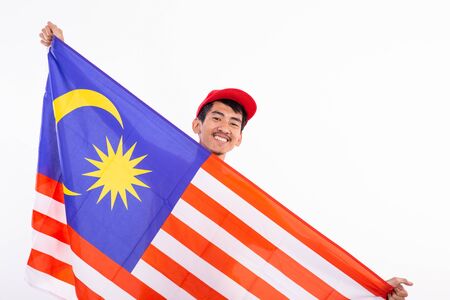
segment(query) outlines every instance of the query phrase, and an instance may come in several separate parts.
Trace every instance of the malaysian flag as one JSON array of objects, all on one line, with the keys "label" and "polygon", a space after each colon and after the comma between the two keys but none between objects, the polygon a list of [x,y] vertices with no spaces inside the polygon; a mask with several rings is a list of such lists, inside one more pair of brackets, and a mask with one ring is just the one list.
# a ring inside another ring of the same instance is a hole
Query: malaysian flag
[{"label": "malaysian flag", "polygon": [[27,279],[32,285],[67,299],[258,299],[355,299],[384,298],[391,288],[387,283],[345,251],[288,210],[251,182],[197,143],[60,40],[55,38],[49,52],[49,75],[44,100],[36,190],[37,196],[32,215],[33,243],[27,267]]}]

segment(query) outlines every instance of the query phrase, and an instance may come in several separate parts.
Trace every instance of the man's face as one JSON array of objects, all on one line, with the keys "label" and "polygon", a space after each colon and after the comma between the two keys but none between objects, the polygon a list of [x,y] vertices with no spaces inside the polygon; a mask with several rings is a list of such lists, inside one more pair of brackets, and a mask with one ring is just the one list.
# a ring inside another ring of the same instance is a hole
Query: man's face
[{"label": "man's face", "polygon": [[242,136],[241,128],[242,124],[242,114],[234,112],[232,108],[221,102],[215,101],[207,114],[203,123],[197,118],[193,122],[193,131],[199,135],[199,143],[205,147],[213,153],[224,159],[226,153],[232,150],[235,146],[239,146],[241,142]]}]

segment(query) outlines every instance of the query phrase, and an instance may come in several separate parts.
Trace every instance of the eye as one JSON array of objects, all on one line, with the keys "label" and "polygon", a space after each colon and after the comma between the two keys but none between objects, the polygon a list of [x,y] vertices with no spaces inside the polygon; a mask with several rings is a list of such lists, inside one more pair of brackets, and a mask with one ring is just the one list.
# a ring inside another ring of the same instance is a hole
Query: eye
[{"label": "eye", "polygon": [[240,126],[240,124],[236,123],[231,123],[231,126],[237,128],[241,127]]},{"label": "eye", "polygon": [[219,121],[221,119],[218,117],[214,116],[211,118],[215,121]]}]

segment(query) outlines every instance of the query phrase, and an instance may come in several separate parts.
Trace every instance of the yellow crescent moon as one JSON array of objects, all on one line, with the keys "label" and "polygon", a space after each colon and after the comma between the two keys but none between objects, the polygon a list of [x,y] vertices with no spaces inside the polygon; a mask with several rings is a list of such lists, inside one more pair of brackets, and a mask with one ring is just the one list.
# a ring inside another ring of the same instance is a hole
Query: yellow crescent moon
[{"label": "yellow crescent moon", "polygon": [[[55,99],[53,102],[53,106],[55,119],[56,124],[65,116],[71,112],[78,108],[83,107],[89,106],[96,107],[103,109],[111,114],[120,124],[123,129],[123,123],[119,113],[117,109],[111,101],[103,95],[99,93],[92,90],[82,89],[77,89],[68,92]],[[63,184],[63,193],[66,195],[75,196],[82,195],[72,191]]]},{"label": "yellow crescent moon", "polygon": [[63,193],[66,195],[73,196],[77,196],[81,195],[81,194],[74,192],[69,189],[63,184],[62,187],[63,185]]},{"label": "yellow crescent moon", "polygon": [[65,116],[76,109],[82,107],[91,106],[100,108],[110,113],[120,124],[123,129],[123,123],[120,115],[117,109],[111,101],[103,95],[97,92],[92,90],[82,89],[75,89],[64,94],[60,96],[53,101],[53,106],[56,124]]}]

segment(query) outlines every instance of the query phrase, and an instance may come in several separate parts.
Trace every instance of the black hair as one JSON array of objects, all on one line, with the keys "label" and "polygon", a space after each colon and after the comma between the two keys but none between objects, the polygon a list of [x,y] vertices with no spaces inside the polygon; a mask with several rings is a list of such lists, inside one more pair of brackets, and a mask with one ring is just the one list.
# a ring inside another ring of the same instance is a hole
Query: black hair
[{"label": "black hair", "polygon": [[203,106],[198,115],[198,119],[203,123],[205,119],[207,114],[211,109],[213,105],[213,103],[217,101],[222,103],[232,108],[232,110],[236,113],[240,113],[242,116],[241,131],[243,130],[247,122],[247,114],[245,110],[242,105],[233,100],[227,99],[220,99],[209,103]]}]

